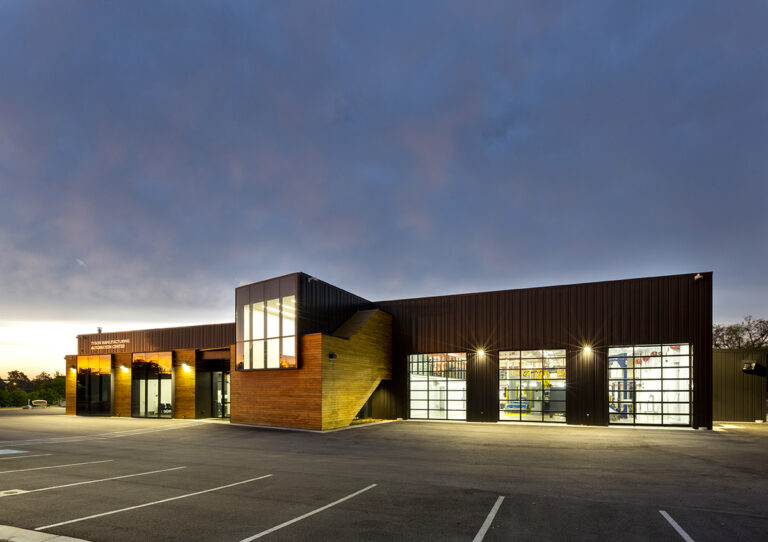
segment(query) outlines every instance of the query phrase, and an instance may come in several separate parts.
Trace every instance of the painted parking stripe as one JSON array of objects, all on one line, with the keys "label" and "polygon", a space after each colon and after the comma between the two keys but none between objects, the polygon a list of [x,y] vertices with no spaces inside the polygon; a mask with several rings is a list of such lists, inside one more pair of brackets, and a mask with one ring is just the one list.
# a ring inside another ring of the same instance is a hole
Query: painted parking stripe
[{"label": "painted parking stripe", "polygon": [[171,468],[165,469],[132,474],[113,477],[66,484],[29,490],[24,491],[20,493],[0,494],[0,497],[38,492],[69,487],[77,486],[116,480],[159,473],[178,470],[186,468],[185,466]]},{"label": "painted parking stripe", "polygon": [[202,424],[194,423],[185,423],[183,424],[175,424],[158,428],[146,429],[148,428],[140,428],[128,430],[88,435],[84,435],[68,437],[54,437],[17,441],[0,441],[0,444],[23,445],[38,444],[61,443],[78,442],[101,439],[118,438],[166,431],[192,427],[198,427]]},{"label": "painted parking stripe", "polygon": [[659,510],[660,513],[667,521],[678,533],[686,542],[694,542],[694,541],[667,512],[663,510]]},{"label": "painted parking stripe", "polygon": [[35,455],[23,455],[19,456],[7,457],[0,458],[0,460],[22,459],[26,458],[41,457],[53,455],[54,454],[37,454]]},{"label": "painted parking stripe", "polygon": [[480,529],[474,538],[472,542],[481,542],[491,525],[499,508],[505,497],[503,496],[499,496],[485,520]]},{"label": "painted parking stripe", "polygon": [[6,449],[0,449],[0,455],[20,454],[27,453],[27,452],[22,450]]},{"label": "painted parking stripe", "polygon": [[248,542],[260,538],[285,527],[292,524],[323,511],[336,505],[353,498],[377,486],[377,484],[372,484],[364,488],[344,497],[326,505],[307,513],[288,521],[240,541],[241,542]]},{"label": "painted parking stripe", "polygon": [[236,486],[271,477],[272,473],[263,476],[257,477],[226,485],[173,497],[147,503],[106,512],[83,517],[48,525],[35,528],[35,530],[42,530],[87,520],[115,514],[123,512],[168,502],[216,491]]},{"label": "painted parking stripe", "polygon": [[95,461],[78,463],[48,466],[31,468],[11,470],[4,471],[0,471],[0,474],[5,474],[9,473],[29,471],[49,469],[69,467],[83,465],[95,464],[100,463],[111,462],[115,460],[101,460],[99,461]]}]

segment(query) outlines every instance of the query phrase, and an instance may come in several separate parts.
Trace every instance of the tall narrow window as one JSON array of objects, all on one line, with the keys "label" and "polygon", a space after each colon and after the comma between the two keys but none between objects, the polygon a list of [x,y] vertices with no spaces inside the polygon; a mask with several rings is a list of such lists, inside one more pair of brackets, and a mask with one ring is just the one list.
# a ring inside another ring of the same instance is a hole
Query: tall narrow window
[{"label": "tall narrow window", "polygon": [[292,277],[285,277],[241,287],[236,290],[237,338],[237,355],[236,370],[297,368],[296,344],[297,324],[296,280]]}]

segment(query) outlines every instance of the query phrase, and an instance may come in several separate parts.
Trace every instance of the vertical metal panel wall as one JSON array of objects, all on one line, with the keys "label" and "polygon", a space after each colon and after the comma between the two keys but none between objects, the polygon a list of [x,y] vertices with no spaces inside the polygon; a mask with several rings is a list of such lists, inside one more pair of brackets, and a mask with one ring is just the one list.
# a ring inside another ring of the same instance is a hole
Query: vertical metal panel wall
[{"label": "vertical metal panel wall", "polygon": [[337,329],[357,311],[376,308],[372,302],[303,273],[298,273],[298,294],[297,298],[298,308],[298,332],[299,336],[315,333],[331,334]]},{"label": "vertical metal panel wall", "polygon": [[[80,335],[78,337],[78,354],[82,355],[137,352],[158,352],[179,349],[201,349],[227,347],[235,343],[235,324],[231,323],[217,324],[155,329]],[[125,341],[120,348],[104,344],[110,341]]]},{"label": "vertical metal panel wall", "polygon": [[[396,399],[388,416],[407,417],[407,354],[473,351],[483,347],[491,361],[499,350],[568,349],[567,369],[568,387],[567,406],[569,423],[603,425],[608,423],[607,378],[607,346],[667,343],[692,343],[694,351],[694,404],[692,423],[694,427],[712,427],[712,353],[711,346],[712,304],[712,273],[703,273],[699,280],[690,274],[538,288],[377,302],[377,307],[393,315],[393,395]],[[475,415],[486,408],[487,398],[477,390],[471,391],[476,385],[493,391],[498,389],[497,360],[487,364],[484,371],[470,363],[470,374],[479,381],[470,385],[468,411]],[[588,356],[581,351],[586,344],[594,351]]]},{"label": "vertical metal panel wall", "polygon": [[765,372],[759,375],[743,373],[742,368],[744,361],[756,361],[765,369],[768,361],[768,350],[724,350],[718,349],[713,351],[713,419],[719,421],[740,421],[753,422],[757,420],[765,420],[766,412],[766,377]]}]

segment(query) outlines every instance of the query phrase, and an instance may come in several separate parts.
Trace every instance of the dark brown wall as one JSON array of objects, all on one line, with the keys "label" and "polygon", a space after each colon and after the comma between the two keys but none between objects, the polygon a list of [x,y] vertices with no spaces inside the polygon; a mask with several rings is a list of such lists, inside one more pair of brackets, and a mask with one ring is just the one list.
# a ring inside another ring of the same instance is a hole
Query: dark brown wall
[{"label": "dark brown wall", "polygon": [[[568,350],[568,386],[572,389],[568,396],[569,423],[607,424],[607,401],[605,347],[616,345],[692,342],[694,351],[695,405],[693,415],[693,426],[711,427],[712,414],[711,375],[712,273],[704,273],[699,281],[691,274],[539,288],[378,302],[376,306],[393,315],[393,390],[397,400],[387,417],[405,417],[407,413],[407,355],[417,353],[472,352],[482,347],[491,354],[500,350],[563,348]],[[585,344],[597,350],[591,365],[582,362],[580,351]],[[578,417],[574,409],[578,406],[578,412],[590,413],[590,421]],[[469,402],[481,396],[468,390]],[[468,411],[478,409],[478,405],[468,405]]]},{"label": "dark brown wall", "polygon": [[300,336],[308,334],[319,333],[331,334],[357,311],[366,310],[375,308],[372,302],[303,273],[298,273],[298,295],[299,311],[298,332]]},{"label": "dark brown wall", "polygon": [[[235,343],[235,324],[231,323],[156,329],[82,335],[78,336],[78,355],[118,353],[147,352],[159,352],[180,349],[201,349],[227,347]],[[99,341],[111,341],[114,340],[127,340],[123,347],[111,347],[104,349],[95,349],[93,343]]]},{"label": "dark brown wall", "polygon": [[723,421],[740,421],[753,422],[757,420],[765,420],[766,410],[766,377],[764,372],[760,375],[747,374],[742,371],[743,362],[750,360],[758,362],[765,369],[768,362],[768,350],[718,350],[713,350],[713,414],[714,420]]}]

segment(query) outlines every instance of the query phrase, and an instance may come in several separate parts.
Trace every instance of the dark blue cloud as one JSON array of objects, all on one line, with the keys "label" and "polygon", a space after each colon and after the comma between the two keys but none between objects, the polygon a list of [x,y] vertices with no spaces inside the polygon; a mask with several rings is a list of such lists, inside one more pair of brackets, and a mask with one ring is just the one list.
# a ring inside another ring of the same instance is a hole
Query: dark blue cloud
[{"label": "dark blue cloud", "polygon": [[768,316],[765,238],[768,102],[768,9],[763,2],[526,3],[400,2],[84,2],[4,2],[0,8],[0,265],[2,306],[33,314],[55,306],[84,310],[230,308],[235,285],[301,269],[373,299],[710,270],[716,272],[716,318],[737,319],[746,311]]}]

